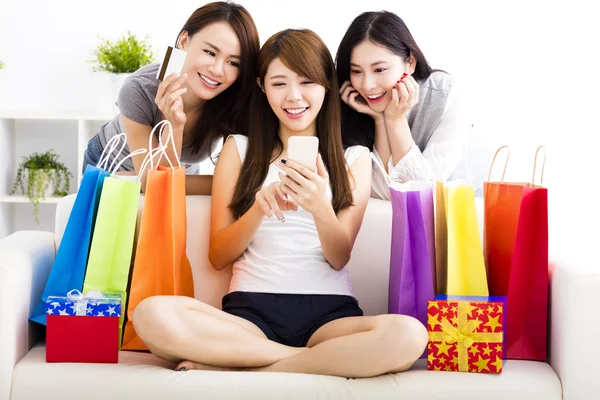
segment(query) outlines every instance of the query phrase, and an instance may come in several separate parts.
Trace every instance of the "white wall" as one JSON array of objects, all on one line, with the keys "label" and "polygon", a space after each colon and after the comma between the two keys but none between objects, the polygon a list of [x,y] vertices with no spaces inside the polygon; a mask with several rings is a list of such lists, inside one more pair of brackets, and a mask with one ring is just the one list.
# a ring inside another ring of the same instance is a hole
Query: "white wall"
[{"label": "white wall", "polygon": [[[548,151],[545,181],[551,188],[550,196],[556,222],[565,223],[598,217],[598,211],[587,211],[582,205],[570,207],[572,201],[592,207],[594,190],[588,179],[596,164],[598,126],[595,115],[599,108],[598,94],[600,90],[598,44],[600,33],[592,6],[584,2],[508,1],[391,1],[347,2],[307,0],[300,2],[239,0],[255,18],[262,42],[279,30],[290,27],[305,27],[315,30],[335,53],[339,41],[354,16],[363,11],[386,9],[398,13],[406,22],[433,66],[451,72],[462,82],[471,102],[476,135],[481,135],[491,149],[500,144],[510,144],[513,148],[509,173],[513,179],[529,179],[534,148],[539,144],[546,144]],[[0,59],[7,65],[0,72],[0,110],[50,111],[108,113],[111,107],[109,79],[105,74],[92,72],[88,60],[99,36],[113,38],[128,30],[142,36],[148,34],[157,52],[172,43],[184,21],[204,1],[109,0],[94,2],[72,0],[56,1],[32,0],[28,1],[4,0],[0,4]],[[565,239],[573,238],[573,234],[565,234]]]}]

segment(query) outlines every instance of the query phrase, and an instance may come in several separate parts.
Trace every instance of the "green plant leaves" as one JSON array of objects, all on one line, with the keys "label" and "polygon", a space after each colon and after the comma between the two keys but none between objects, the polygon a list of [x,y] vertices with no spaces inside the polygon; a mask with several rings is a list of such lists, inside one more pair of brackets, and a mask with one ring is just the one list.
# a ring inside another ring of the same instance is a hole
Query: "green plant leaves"
[{"label": "green plant leaves", "polygon": [[136,71],[141,67],[151,63],[153,61],[154,55],[148,42],[148,36],[143,40],[136,39],[136,36],[130,32],[113,42],[106,39],[100,39],[101,42],[93,53],[97,59],[89,61],[95,64],[93,68],[94,72],[103,71],[113,73],[131,73]]},{"label": "green plant leaves", "polygon": [[58,161],[58,155],[52,150],[42,154],[34,153],[27,157],[23,157],[23,160],[17,170],[17,176],[10,194],[15,194],[19,188],[23,194],[27,196],[34,206],[34,218],[37,226],[39,222],[38,206],[41,199],[45,199],[45,193],[50,184],[54,182],[54,191],[52,195],[61,197],[67,195],[69,190],[72,175],[62,162]]}]

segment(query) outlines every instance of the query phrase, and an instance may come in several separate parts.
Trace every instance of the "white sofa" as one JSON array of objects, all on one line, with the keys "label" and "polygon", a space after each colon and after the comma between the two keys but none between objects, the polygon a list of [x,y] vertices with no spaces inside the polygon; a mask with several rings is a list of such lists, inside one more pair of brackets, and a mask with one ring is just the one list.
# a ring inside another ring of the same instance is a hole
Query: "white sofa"
[{"label": "white sofa", "polygon": [[[135,398],[150,399],[378,399],[438,399],[485,400],[502,399],[553,400],[600,399],[596,375],[600,370],[600,324],[597,319],[600,308],[600,274],[598,270],[585,270],[571,262],[569,253],[561,261],[554,259],[551,264],[550,363],[508,360],[501,375],[426,371],[425,360],[420,360],[410,371],[367,379],[350,379],[312,375],[199,370],[184,372],[172,371],[173,365],[144,352],[120,352],[119,364],[49,364],[45,362],[45,346],[38,326],[27,321],[28,315],[39,300],[74,200],[74,195],[60,201],[57,209],[55,233],[26,231],[18,232],[0,241],[0,400],[51,399],[95,399],[110,400]],[[356,296],[367,315],[386,313],[387,304],[391,219],[390,203],[371,199],[349,265]],[[208,264],[207,249],[210,197],[190,196],[187,200],[188,230],[187,252],[194,270],[195,292],[198,299],[219,307],[221,298],[227,289],[231,271],[216,272]]]}]

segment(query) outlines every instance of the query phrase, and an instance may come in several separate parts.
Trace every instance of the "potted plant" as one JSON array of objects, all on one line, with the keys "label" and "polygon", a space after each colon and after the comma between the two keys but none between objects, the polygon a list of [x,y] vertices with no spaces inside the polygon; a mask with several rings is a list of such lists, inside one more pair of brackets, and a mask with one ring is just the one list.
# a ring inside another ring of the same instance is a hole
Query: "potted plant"
[{"label": "potted plant", "polygon": [[[129,31],[127,35],[123,35],[115,41],[100,38],[100,43],[94,51],[95,59],[89,61],[96,65],[92,69],[96,72],[106,72],[111,75],[112,83],[112,97],[116,102],[120,88],[127,77],[142,67],[153,62],[154,58],[154,54],[148,42],[148,36],[144,39],[139,39]],[[118,107],[112,110],[118,112]]]},{"label": "potted plant", "polygon": [[58,155],[51,150],[42,154],[34,153],[27,157],[23,157],[22,163],[18,166],[16,179],[11,191],[11,195],[16,193],[18,189],[29,198],[33,205],[35,222],[39,227],[39,220],[38,205],[41,199],[54,196],[61,197],[67,195],[69,190],[71,174],[62,162],[58,161]]}]

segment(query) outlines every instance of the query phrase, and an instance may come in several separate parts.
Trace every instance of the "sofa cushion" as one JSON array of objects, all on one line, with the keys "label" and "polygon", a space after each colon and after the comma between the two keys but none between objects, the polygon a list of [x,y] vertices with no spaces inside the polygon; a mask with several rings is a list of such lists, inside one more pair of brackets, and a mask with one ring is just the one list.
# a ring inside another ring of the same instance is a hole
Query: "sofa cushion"
[{"label": "sofa cushion", "polygon": [[174,365],[143,352],[120,352],[119,364],[97,364],[45,363],[45,344],[39,343],[15,366],[11,400],[47,399],[76,400],[87,399],[115,400],[120,399],[249,399],[337,399],[349,398],[358,399],[395,399],[494,400],[499,399],[557,400],[562,398],[560,381],[550,366],[546,363],[526,361],[507,361],[500,375],[485,374],[425,371],[425,360],[421,360],[408,372],[365,379],[348,379],[335,377],[303,374],[217,371],[211,369],[182,372],[173,372]]}]

